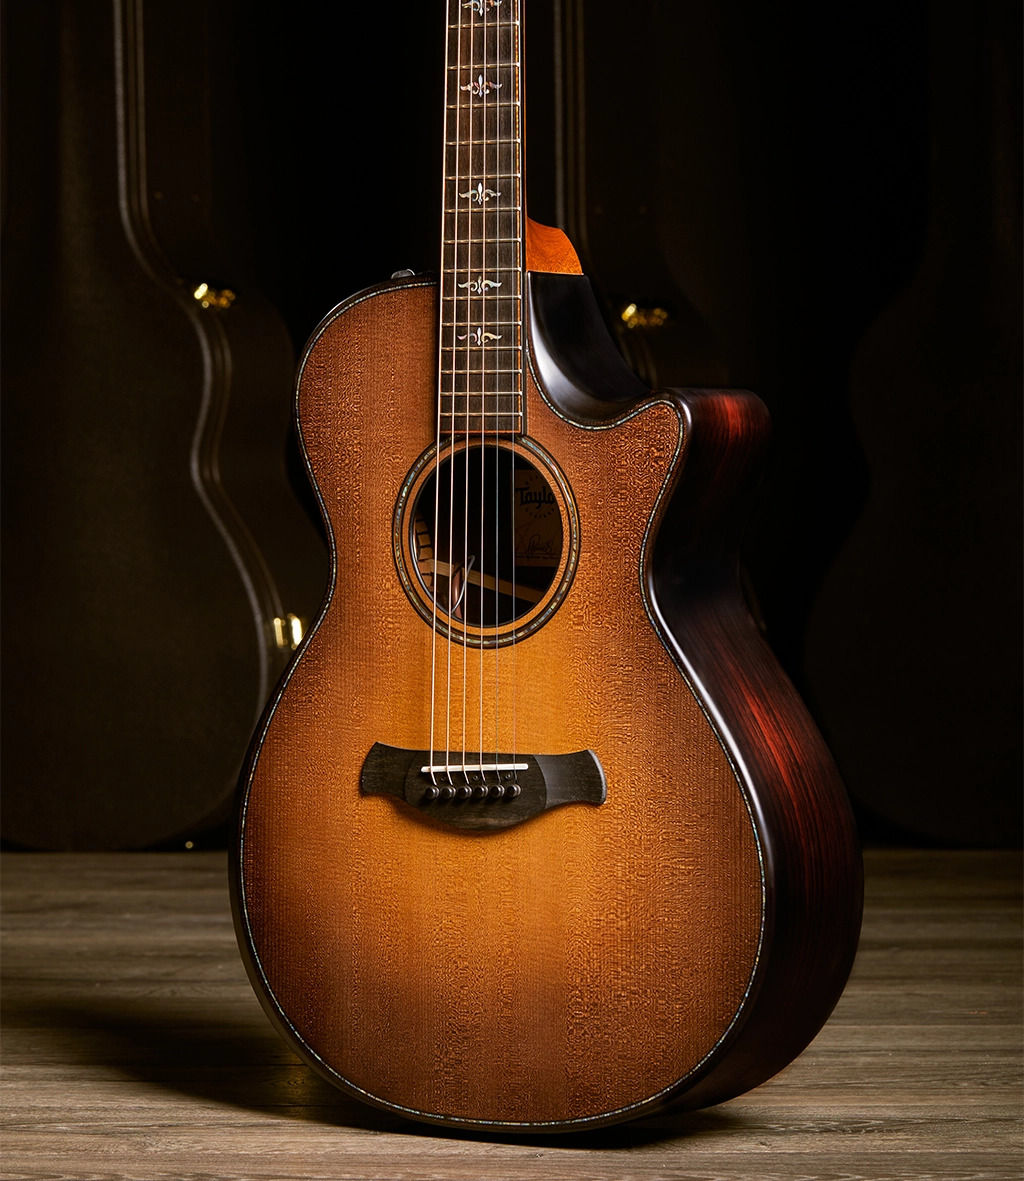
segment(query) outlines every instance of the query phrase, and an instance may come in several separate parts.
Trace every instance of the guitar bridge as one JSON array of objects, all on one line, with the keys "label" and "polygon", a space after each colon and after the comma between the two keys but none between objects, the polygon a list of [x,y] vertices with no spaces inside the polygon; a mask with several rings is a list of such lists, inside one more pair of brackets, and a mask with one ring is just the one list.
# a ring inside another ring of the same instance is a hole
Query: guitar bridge
[{"label": "guitar bridge", "polygon": [[364,795],[392,795],[435,820],[458,828],[488,831],[511,827],[553,808],[574,802],[600,804],[606,799],[606,783],[603,770],[595,754],[590,750],[558,755],[460,752],[456,759],[438,758],[438,752],[410,750],[374,743],[363,764],[359,788]]}]

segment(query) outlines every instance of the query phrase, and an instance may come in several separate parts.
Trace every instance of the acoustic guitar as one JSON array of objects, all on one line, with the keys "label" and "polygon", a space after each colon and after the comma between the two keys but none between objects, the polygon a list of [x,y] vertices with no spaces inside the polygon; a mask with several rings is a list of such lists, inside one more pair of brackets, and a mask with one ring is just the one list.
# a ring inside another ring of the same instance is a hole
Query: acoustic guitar
[{"label": "acoustic guitar", "polygon": [[851,968],[861,916],[860,858],[846,797],[824,744],[744,607],[737,580],[737,539],[769,428],[763,405],[749,393],[643,388],[615,352],[567,239],[524,218],[522,163],[522,0],[448,0],[441,280],[405,275],[346,299],[319,325],[299,367],[299,433],[330,538],[333,571],[325,603],[262,721],[240,789],[232,878],[238,935],[254,986],[272,1021],[302,1058],[349,1094],[407,1117],[462,1128],[559,1132],[643,1116],[663,1107],[712,1105],[765,1081],[805,1047],[833,1008]]}]

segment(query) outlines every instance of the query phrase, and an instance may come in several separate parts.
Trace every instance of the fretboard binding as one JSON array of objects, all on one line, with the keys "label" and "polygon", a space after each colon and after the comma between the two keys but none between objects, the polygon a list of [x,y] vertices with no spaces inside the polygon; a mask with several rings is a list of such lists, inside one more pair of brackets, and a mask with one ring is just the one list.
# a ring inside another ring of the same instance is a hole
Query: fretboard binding
[{"label": "fretboard binding", "polygon": [[441,411],[439,417],[446,418],[455,417],[478,418],[496,417],[505,418],[520,418],[524,415],[522,411],[473,411],[467,412],[459,411],[455,412],[449,411]]},{"label": "fretboard binding", "polygon": [[[474,369],[468,374],[475,377],[503,374],[512,374],[517,375],[521,373],[521,368],[495,368],[491,369]],[[456,374],[463,375],[467,373],[464,369],[456,369],[442,368],[440,373],[449,375]],[[455,396],[480,396],[478,395],[469,395],[464,392],[452,391],[447,391],[448,395]],[[499,396],[507,396],[503,394]]]},{"label": "fretboard binding", "polygon": [[[518,243],[520,239],[516,237],[503,236],[494,238],[444,238],[444,245],[470,245],[489,244],[508,243],[513,242]],[[503,268],[507,270],[510,268]]]}]

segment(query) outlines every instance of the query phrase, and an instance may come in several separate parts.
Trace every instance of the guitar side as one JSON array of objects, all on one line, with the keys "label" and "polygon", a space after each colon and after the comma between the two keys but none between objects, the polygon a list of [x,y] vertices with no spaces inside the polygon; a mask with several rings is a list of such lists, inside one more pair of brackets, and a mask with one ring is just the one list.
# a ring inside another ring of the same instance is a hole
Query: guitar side
[{"label": "guitar side", "polygon": [[[645,391],[599,346],[563,356],[547,331],[566,309],[589,323],[583,278],[544,276],[535,284],[528,431],[533,446],[563,472],[578,519],[572,584],[543,626],[515,646],[518,726],[540,750],[594,750],[608,780],[607,802],[563,806],[501,833],[461,833],[396,801],[359,795],[359,769],[373,742],[420,750],[433,742],[425,701],[432,637],[396,576],[394,507],[430,436],[436,350],[435,295],[421,280],[391,283],[346,302],[321,326],[302,366],[299,397],[302,438],[331,536],[333,576],[326,605],[259,729],[240,794],[233,882],[238,935],[255,989],[278,1028],[305,1059],[343,1089],[388,1109],[452,1126],[558,1131],[648,1114],[669,1102],[700,1106],[757,1085],[799,1052],[824,1020],[843,985],[856,942],[858,861],[849,814],[828,755],[741,605],[733,555],[742,499],[766,426],[760,404],[748,395]],[[497,649],[473,654],[487,683],[512,658]],[[550,278],[563,286],[561,302],[540,289]]]},{"label": "guitar side", "polygon": [[[672,653],[687,684],[706,711],[747,792],[765,860],[766,910],[762,953],[751,993],[727,1053],[671,1105],[691,1109],[725,1101],[762,1083],[791,1062],[814,1038],[836,1005],[851,971],[859,938],[863,901],[863,871],[859,842],[849,800],[833,758],[802,701],[756,625],[744,601],[739,578],[738,548],[770,435],[770,422],[762,401],[746,391],[679,389],[648,395],[672,398],[686,424],[687,449],[645,573],[653,624]],[[543,384],[555,405],[576,416],[605,418],[618,413],[617,397],[638,397],[636,383],[608,336],[587,281],[572,275],[531,275],[535,354]],[[571,352],[552,343],[572,341]]]}]

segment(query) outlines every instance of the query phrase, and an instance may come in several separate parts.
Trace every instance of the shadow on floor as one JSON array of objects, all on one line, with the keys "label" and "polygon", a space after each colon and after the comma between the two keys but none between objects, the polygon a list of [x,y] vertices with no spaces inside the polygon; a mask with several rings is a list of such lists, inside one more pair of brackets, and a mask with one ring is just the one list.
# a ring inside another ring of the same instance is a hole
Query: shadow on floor
[{"label": "shadow on floor", "polygon": [[[224,1016],[222,1002],[216,1001],[217,1014],[210,1013],[212,1001],[160,996],[131,999],[83,998],[75,1003],[20,1002],[9,987],[3,1008],[3,1025],[12,1036],[19,1029],[36,1049],[61,1062],[70,1070],[98,1067],[116,1071],[138,1082],[217,1103],[347,1128],[441,1138],[593,1150],[625,1150],[653,1143],[742,1127],[754,1117],[748,1113],[721,1108],[653,1117],[637,1123],[577,1133],[515,1135],[489,1132],[457,1131],[411,1121],[351,1099],[302,1063],[283,1043],[260,1012]],[[10,1042],[23,1040],[14,1036],[8,1042],[8,1062],[14,1062]]]}]

